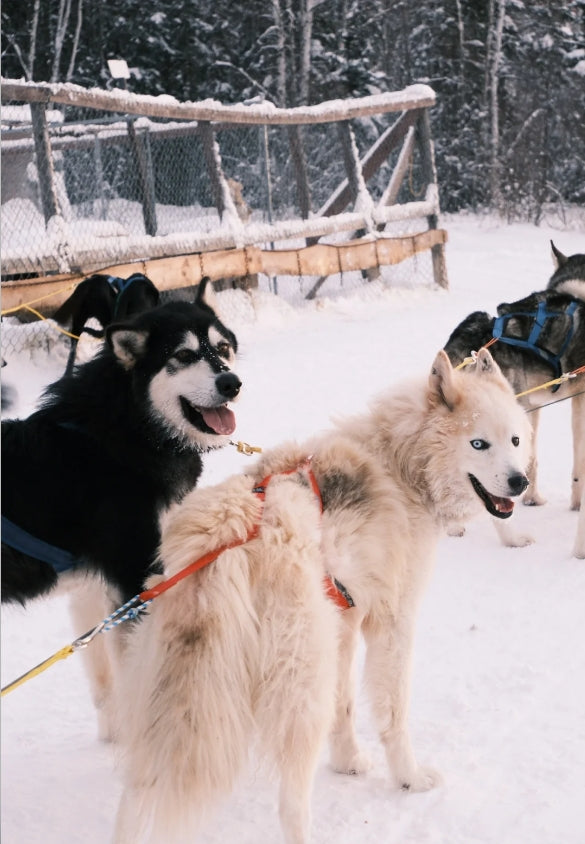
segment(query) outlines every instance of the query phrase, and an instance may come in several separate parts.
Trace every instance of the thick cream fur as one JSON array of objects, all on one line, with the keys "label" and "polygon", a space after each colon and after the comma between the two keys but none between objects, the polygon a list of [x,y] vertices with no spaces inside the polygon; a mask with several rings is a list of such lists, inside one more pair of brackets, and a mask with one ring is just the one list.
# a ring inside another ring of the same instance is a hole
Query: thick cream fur
[{"label": "thick cream fur", "polygon": [[[417,765],[408,734],[410,670],[417,607],[432,566],[436,543],[444,525],[453,520],[464,521],[484,510],[468,478],[471,472],[492,494],[505,496],[509,475],[523,472],[528,455],[530,426],[489,353],[481,353],[473,372],[454,372],[445,354],[439,352],[428,381],[405,385],[374,403],[369,412],[338,423],[332,431],[305,444],[288,443],[263,455],[252,476],[236,476],[213,488],[193,490],[165,519],[161,552],[167,577],[210,550],[244,537],[260,515],[261,505],[251,489],[258,479],[271,474],[258,538],[225,553],[210,567],[186,579],[153,602],[149,615],[134,634],[120,700],[121,738],[126,750],[125,787],[117,822],[117,844],[142,841],[150,830],[154,840],[172,842],[173,825],[181,819],[190,824],[231,787],[245,764],[254,735],[262,755],[275,765],[281,777],[280,817],[287,844],[304,844],[309,840],[310,791],[323,738],[330,734],[332,767],[346,773],[360,773],[369,767],[355,734],[354,661],[360,632],[366,639],[365,679],[393,785],[415,791],[427,789],[441,781],[434,770]],[[336,576],[351,594],[356,606],[341,613],[324,595],[322,580],[325,570]],[[309,458],[323,497],[323,517],[303,473],[283,476]],[[490,448],[478,452],[470,443],[482,439]]]}]

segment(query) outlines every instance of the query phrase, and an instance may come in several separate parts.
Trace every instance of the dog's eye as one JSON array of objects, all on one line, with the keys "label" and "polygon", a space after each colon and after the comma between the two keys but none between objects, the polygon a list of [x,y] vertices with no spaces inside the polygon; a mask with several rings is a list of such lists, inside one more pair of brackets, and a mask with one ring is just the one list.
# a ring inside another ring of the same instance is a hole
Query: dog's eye
[{"label": "dog's eye", "polygon": [[176,351],[174,355],[175,359],[181,364],[187,365],[192,363],[196,361],[198,357],[197,353],[192,350],[187,348],[183,348]]},{"label": "dog's eye", "polygon": [[475,439],[469,442],[473,448],[477,450],[485,450],[489,449],[490,445],[489,443],[482,439]]},{"label": "dog's eye", "polygon": [[230,358],[231,346],[227,341],[223,341],[217,344],[217,350],[218,354],[226,358]]},{"label": "dog's eye", "polygon": [[518,436],[513,436],[511,441],[514,446],[517,447],[519,446],[520,440]]}]

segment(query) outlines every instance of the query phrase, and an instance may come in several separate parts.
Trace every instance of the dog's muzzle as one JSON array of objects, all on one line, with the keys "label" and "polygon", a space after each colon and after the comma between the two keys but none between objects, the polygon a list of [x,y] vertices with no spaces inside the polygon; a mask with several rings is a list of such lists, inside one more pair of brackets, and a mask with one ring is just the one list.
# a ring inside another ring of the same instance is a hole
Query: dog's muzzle
[{"label": "dog's muzzle", "polygon": [[238,395],[242,385],[242,383],[236,374],[232,372],[224,372],[217,376],[215,383],[216,388],[219,394],[227,400],[233,400]]},{"label": "dog's muzzle", "polygon": [[[476,493],[483,503],[487,511],[493,516],[500,519],[504,519],[508,518],[512,515],[514,508],[514,503],[510,498],[497,496],[490,493],[479,481],[474,475],[470,474],[468,476],[473,487]],[[525,475],[518,473],[514,473],[508,477],[508,486],[510,491],[510,495],[515,497],[520,495],[528,487],[528,480]]]}]

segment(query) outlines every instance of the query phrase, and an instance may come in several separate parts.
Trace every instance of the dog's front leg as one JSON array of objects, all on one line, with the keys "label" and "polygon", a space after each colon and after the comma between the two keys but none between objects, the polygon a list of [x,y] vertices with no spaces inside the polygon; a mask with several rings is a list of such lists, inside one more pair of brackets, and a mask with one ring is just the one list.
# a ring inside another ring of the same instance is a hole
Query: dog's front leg
[{"label": "dog's front leg", "polygon": [[[98,736],[100,740],[111,742],[114,738],[114,719],[112,693],[114,679],[112,659],[111,642],[105,640],[104,636],[99,636],[82,653],[84,666],[89,682],[92,699],[97,711],[98,721]],[[89,577],[72,591],[70,599],[70,609],[75,635],[81,635],[90,630],[112,611],[107,600],[103,583],[96,579]]]},{"label": "dog's front leg", "polygon": [[585,487],[584,485],[582,494],[581,505],[579,516],[578,526],[573,549],[573,556],[579,559],[585,559]]},{"label": "dog's front leg", "polygon": [[[528,487],[523,497],[523,503],[528,506],[539,506],[546,503],[546,499],[543,497],[538,489],[538,469],[537,446],[537,436],[540,418],[540,410],[537,408],[533,408],[530,414],[530,421],[532,429],[532,434],[529,463],[526,472],[529,483]],[[508,543],[504,541],[504,544],[514,546],[516,543]]]},{"label": "dog's front leg", "polygon": [[358,774],[366,772],[371,766],[369,757],[360,751],[355,728],[355,660],[362,619],[356,607],[343,612],[340,633],[338,665],[338,684],[335,719],[330,739],[331,764],[334,770],[347,774]]},{"label": "dog's front leg", "polygon": [[382,630],[365,631],[367,647],[365,673],[374,715],[390,769],[390,774],[395,786],[405,790],[418,791],[427,790],[441,783],[441,776],[433,769],[420,766],[416,763],[408,729],[408,711],[410,695],[411,660],[414,630],[409,615],[414,615],[414,611],[396,619]]},{"label": "dog's front leg", "polygon": [[573,457],[573,467],[571,497],[571,509],[576,510],[580,509],[584,488],[585,490],[585,394],[581,394],[573,397],[571,401],[572,413]]}]

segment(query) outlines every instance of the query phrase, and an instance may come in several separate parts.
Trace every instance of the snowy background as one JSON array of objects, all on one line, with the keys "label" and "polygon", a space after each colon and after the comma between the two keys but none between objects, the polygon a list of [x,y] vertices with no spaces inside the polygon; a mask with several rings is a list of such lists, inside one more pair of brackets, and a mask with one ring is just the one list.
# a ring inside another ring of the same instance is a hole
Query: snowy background
[{"label": "snowy background", "polygon": [[[389,791],[383,755],[364,700],[358,712],[359,733],[375,764],[367,776],[351,779],[331,772],[325,749],[315,784],[313,840],[317,844],[580,844],[584,841],[585,701],[585,562],[570,557],[578,516],[568,510],[571,464],[570,407],[565,401],[543,411],[539,441],[541,490],[549,500],[543,508],[517,508],[517,521],[536,543],[523,549],[503,549],[487,517],[471,524],[463,538],[444,538],[440,543],[435,573],[422,605],[417,630],[411,717],[412,738],[419,760],[443,771],[444,786],[421,795]],[[494,310],[500,301],[512,301],[545,286],[552,271],[549,238],[566,254],[585,251],[583,224],[533,227],[525,224],[505,225],[491,218],[456,216],[442,221],[449,233],[447,258],[451,289],[443,292],[424,282],[389,286],[383,280],[295,306],[260,289],[249,298],[239,290],[218,296],[227,323],[237,331],[242,350],[237,370],[245,384],[237,410],[237,437],[265,448],[290,437],[303,438],[327,427],[332,415],[362,411],[371,397],[396,381],[426,372],[455,325],[473,309]],[[102,844],[110,840],[120,787],[113,749],[96,741],[96,719],[78,654],[2,698],[2,843],[12,844]],[[3,686],[83,632],[72,629],[64,597],[33,602],[26,610],[2,607],[2,682]],[[252,763],[238,791],[229,797],[201,838],[202,844],[267,844],[281,840],[276,810],[276,786]],[[43,386],[63,372],[68,347],[59,340],[33,352],[11,357],[1,375],[19,391],[14,415],[29,414]],[[229,449],[209,456],[203,482],[207,485],[243,468],[248,459]]]}]

